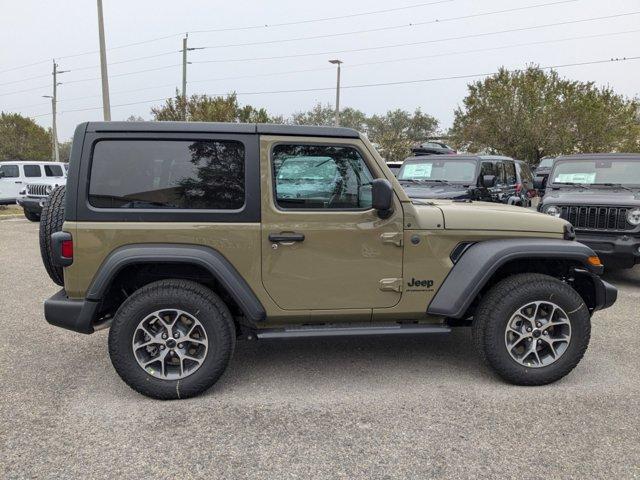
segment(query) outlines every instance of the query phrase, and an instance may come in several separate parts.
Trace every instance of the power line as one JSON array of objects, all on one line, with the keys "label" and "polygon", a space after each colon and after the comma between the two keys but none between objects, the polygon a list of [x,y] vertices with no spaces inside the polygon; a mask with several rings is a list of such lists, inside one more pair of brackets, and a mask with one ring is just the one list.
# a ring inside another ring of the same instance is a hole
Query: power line
[{"label": "power line", "polygon": [[[197,30],[190,32],[194,33],[225,32],[265,28],[272,28],[312,23],[351,18],[361,16],[372,15],[419,8],[432,5],[450,3],[456,0],[439,0],[437,1],[415,4],[402,7],[398,7],[380,10],[362,12],[337,16],[278,23],[247,26],[229,27],[213,29]],[[171,38],[183,35],[184,31],[172,34],[156,37],[111,47],[107,49],[109,51],[146,44]],[[0,74],[51,62],[47,59],[0,70]],[[69,59],[99,53],[99,50],[93,50],[67,55],[57,56],[56,59]]]},{"label": "power line", "polygon": [[[630,30],[599,34],[575,36],[557,39],[513,44],[482,48],[408,57],[390,59],[378,61],[349,64],[342,67],[350,69],[365,66],[419,60],[433,58],[439,58],[467,54],[539,45],[564,42],[578,40],[583,40],[636,33],[640,32],[640,29]],[[210,78],[191,81],[190,84],[243,79],[263,78],[265,77],[334,70],[333,67],[323,67],[321,68],[301,69],[257,74]],[[168,83],[166,84],[112,92],[114,96],[117,95],[170,87],[176,87],[176,83]],[[64,103],[74,101],[87,99],[100,98],[100,95],[89,95],[91,96],[74,97],[61,100],[60,103]],[[35,104],[21,107],[12,107],[11,110],[19,110],[19,109],[43,105],[41,104]]]},{"label": "power line", "polygon": [[521,7],[485,12],[475,14],[416,22],[407,23],[396,25],[379,27],[375,28],[336,33],[293,38],[251,42],[219,45],[201,47],[204,49],[215,49],[235,47],[251,46],[273,44],[319,39],[340,37],[359,34],[393,30],[438,23],[442,23],[466,19],[475,18],[538,8],[576,2],[581,0],[561,0],[552,2]]},{"label": "power line", "polygon": [[437,43],[454,40],[477,38],[507,33],[511,33],[574,24],[636,15],[640,14],[640,11],[635,11],[619,14],[559,22],[526,27],[479,33],[459,36],[447,37],[422,41],[384,45],[372,47],[365,47],[353,49],[346,49],[317,52],[311,52],[287,55],[260,57],[250,57],[227,59],[192,61],[193,64],[242,62],[295,58],[311,56],[319,56],[331,54],[349,53],[358,52],[422,45]]},{"label": "power line", "polygon": [[[484,77],[497,74],[497,71],[469,74],[456,75],[399,81],[373,83],[341,86],[342,89],[352,89],[404,85],[435,82],[438,81]],[[579,62],[560,64],[538,67],[543,70],[580,66],[610,63],[618,63],[640,59],[640,55],[636,56],[616,58]],[[336,88],[333,86],[329,87],[317,87],[313,88],[246,92],[234,92],[238,95],[258,95],[292,93],[300,93],[326,91],[332,91]],[[165,101],[169,99],[165,97],[113,105],[114,108],[135,105]],[[90,107],[81,109],[65,110],[60,114],[86,111],[99,110],[103,107]],[[506,70],[512,73],[523,71],[523,68]],[[32,118],[48,115],[48,114],[31,115]],[[227,93],[215,93],[214,96],[223,96]]]},{"label": "power line", "polygon": [[221,28],[200,30],[191,30],[190,33],[202,33],[221,32],[238,31],[256,29],[280,27],[322,22],[343,19],[353,18],[361,16],[373,15],[417,8],[439,4],[454,2],[456,0],[440,0],[432,2],[423,3],[400,7],[350,14],[328,17],[303,20],[287,22],[267,24],[236,27]]}]

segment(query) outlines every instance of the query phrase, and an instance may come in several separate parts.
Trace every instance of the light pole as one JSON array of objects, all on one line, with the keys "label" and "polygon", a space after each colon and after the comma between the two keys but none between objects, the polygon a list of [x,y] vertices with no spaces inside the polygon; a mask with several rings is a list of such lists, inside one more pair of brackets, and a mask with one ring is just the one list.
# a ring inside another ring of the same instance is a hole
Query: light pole
[{"label": "light pole", "polygon": [[102,3],[102,0],[97,0],[99,32],[100,54],[101,73],[102,85],[103,115],[105,121],[111,121],[110,103],[109,94],[108,77],[106,53],[105,40],[104,23]]},{"label": "light pole", "polygon": [[335,126],[339,126],[340,120],[340,79],[341,67],[342,61],[338,59],[329,60],[329,63],[337,65],[337,78],[336,93],[335,116]]}]

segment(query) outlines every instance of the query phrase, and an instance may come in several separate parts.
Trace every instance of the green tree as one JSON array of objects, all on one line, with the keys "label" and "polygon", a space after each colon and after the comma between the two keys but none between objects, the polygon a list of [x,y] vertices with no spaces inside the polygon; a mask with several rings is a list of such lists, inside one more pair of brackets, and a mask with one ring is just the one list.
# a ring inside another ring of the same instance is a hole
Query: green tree
[{"label": "green tree", "polygon": [[[323,105],[318,103],[309,111],[294,113],[291,119],[291,123],[298,125],[333,126],[335,123],[335,108],[330,104]],[[359,110],[351,108],[346,108],[340,111],[340,126],[355,129],[359,131],[366,131],[368,116]]]},{"label": "green tree", "polygon": [[[340,111],[340,126],[351,128],[355,129],[366,134],[371,141],[376,144],[381,155],[388,161],[404,160],[411,153],[410,149],[414,144],[425,141],[438,130],[438,121],[433,117],[424,113],[419,109],[412,113],[399,109],[387,112],[386,114],[369,116],[357,109],[346,108]],[[293,115],[290,123],[304,125],[334,125],[335,117],[335,108],[329,104],[316,104],[310,111],[300,112]]]},{"label": "green tree", "polygon": [[400,161],[410,155],[412,146],[425,141],[436,133],[438,129],[438,121],[433,117],[417,109],[413,114],[401,109],[395,109],[383,115],[374,115],[368,119],[366,132],[371,141],[375,143],[381,155],[388,161]]},{"label": "green tree", "polygon": [[63,162],[68,163],[69,161],[71,151],[72,141],[73,140],[67,140],[69,141],[61,142],[59,144],[59,157],[61,162]]},{"label": "green tree", "polygon": [[51,160],[51,137],[50,133],[42,127],[38,125],[31,119],[16,113],[6,113],[2,112],[0,115],[0,160]]},{"label": "green tree", "polygon": [[[193,95],[187,99],[186,106],[187,120],[194,121],[250,123],[268,123],[273,121],[264,108],[256,108],[250,105],[240,106],[236,93],[225,96]],[[152,108],[151,113],[156,121],[180,121],[185,119],[183,115],[185,103],[181,95],[176,91],[175,98],[167,99],[164,105]]]},{"label": "green tree", "polygon": [[637,136],[637,119],[638,103],[617,95],[608,87],[598,88],[593,84],[562,79],[555,71],[547,72],[533,65],[525,70],[510,72],[503,68],[496,74],[468,85],[468,93],[463,102],[463,107],[456,109],[454,123],[450,132],[454,145],[461,149],[473,152],[481,151],[503,154],[537,163],[543,156],[592,151],[616,151],[631,143],[635,131]]}]

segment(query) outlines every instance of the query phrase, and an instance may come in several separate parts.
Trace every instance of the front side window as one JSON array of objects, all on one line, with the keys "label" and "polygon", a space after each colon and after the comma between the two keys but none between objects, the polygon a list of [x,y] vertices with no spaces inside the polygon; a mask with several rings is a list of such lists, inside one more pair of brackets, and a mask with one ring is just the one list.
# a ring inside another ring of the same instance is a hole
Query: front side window
[{"label": "front side window", "polygon": [[582,160],[578,161],[560,161],[556,163],[552,173],[553,184],[613,184],[640,185],[640,161],[620,160]]},{"label": "front side window", "polygon": [[398,176],[399,181],[411,181],[440,182],[438,181],[470,184],[475,183],[476,173],[476,162],[473,160],[449,159],[436,159],[427,157],[423,159],[407,161],[404,163]]},{"label": "front side window", "polygon": [[46,165],[44,166],[45,174],[47,177],[62,177],[63,175],[63,170],[61,166],[59,165]]},{"label": "front side window", "polygon": [[16,165],[4,164],[0,164],[0,171],[2,174],[1,176],[0,174],[0,178],[18,178],[19,176],[19,167]]},{"label": "front side window", "polygon": [[372,176],[357,148],[346,146],[301,145],[282,144],[274,147],[272,155],[273,176],[276,202],[279,207],[290,209],[368,209],[372,206],[371,187]]},{"label": "front side window", "polygon": [[37,177],[41,177],[41,169],[39,165],[23,165],[25,177],[32,178]]},{"label": "front side window", "polygon": [[242,142],[221,140],[210,141],[134,140],[103,140],[95,144],[90,174],[89,201],[92,206],[100,208],[188,209],[233,210],[242,208],[245,202],[245,151]]}]

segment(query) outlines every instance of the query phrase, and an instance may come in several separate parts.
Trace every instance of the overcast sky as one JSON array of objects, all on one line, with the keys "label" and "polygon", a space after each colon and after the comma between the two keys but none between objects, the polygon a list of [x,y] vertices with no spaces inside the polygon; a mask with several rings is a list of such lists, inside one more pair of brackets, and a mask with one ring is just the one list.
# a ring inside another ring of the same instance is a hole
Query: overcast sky
[{"label": "overcast sky", "polygon": [[[201,0],[104,0],[112,111],[114,121],[136,114],[149,120],[151,108],[181,85],[181,32],[189,32],[189,47],[211,47],[190,53],[188,93],[219,94],[238,91],[240,102],[267,108],[270,113],[286,115],[335,100],[335,68],[327,62],[334,57],[343,60],[341,104],[375,114],[398,108],[413,110],[418,107],[439,119],[442,129],[447,129],[472,77],[361,88],[350,86],[491,73],[501,66],[514,69],[532,63],[547,66],[640,56],[640,0],[579,0],[560,3],[556,0],[443,0],[411,0],[293,1],[289,0],[217,2]],[[41,96],[51,93],[51,59],[57,57],[60,69],[71,71],[60,76],[59,99],[59,140],[70,138],[77,123],[102,119],[96,2],[92,0],[22,0],[18,2],[1,0],[0,38],[0,110],[29,115],[46,128],[51,125],[50,102]],[[631,97],[640,95],[640,59],[623,62],[565,67],[557,70],[568,78],[609,85],[617,92]],[[399,9],[381,13],[282,26],[276,24],[386,10]],[[446,19],[543,4],[538,8],[452,20]],[[538,28],[532,27],[635,12],[626,16]],[[280,93],[251,93],[322,88],[326,90]],[[287,40],[354,32],[360,33],[282,42]],[[295,56],[291,58],[254,60],[258,57]],[[417,42],[421,44],[379,48]],[[528,28],[521,31],[495,32]]]}]

